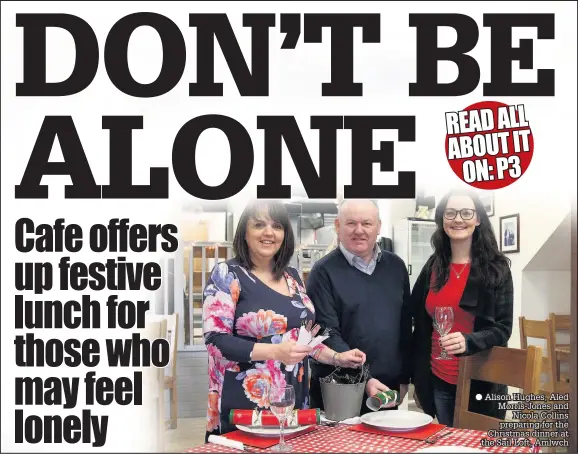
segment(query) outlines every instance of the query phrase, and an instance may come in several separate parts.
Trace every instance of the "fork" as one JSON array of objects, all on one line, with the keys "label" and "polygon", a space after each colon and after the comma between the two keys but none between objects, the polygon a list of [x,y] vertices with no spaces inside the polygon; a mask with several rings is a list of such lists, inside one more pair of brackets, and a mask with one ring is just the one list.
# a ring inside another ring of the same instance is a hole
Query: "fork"
[{"label": "fork", "polygon": [[336,427],[339,423],[339,421],[324,421],[326,422],[321,422],[320,425],[328,427]]},{"label": "fork", "polygon": [[434,438],[429,437],[424,440],[426,444],[434,444],[440,439],[444,437],[453,433],[452,431],[447,431],[449,432],[446,432],[436,436],[435,435],[433,436]]},{"label": "fork", "polygon": [[311,330],[310,332],[312,337],[315,337],[319,331],[321,327],[320,325],[316,324]]}]

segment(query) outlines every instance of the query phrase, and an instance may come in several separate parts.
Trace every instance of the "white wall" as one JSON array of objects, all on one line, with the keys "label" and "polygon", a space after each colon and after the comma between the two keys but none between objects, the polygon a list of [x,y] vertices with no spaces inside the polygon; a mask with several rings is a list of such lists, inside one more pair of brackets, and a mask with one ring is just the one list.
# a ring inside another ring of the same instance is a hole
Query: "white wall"
[{"label": "white wall", "polygon": [[[499,217],[514,214],[520,214],[520,252],[507,255],[512,260],[511,267],[514,286],[514,319],[512,335],[509,344],[512,348],[519,348],[520,342],[518,319],[522,312],[522,308],[528,309],[538,303],[534,300],[534,289],[524,285],[523,274],[526,266],[538,252],[570,211],[570,202],[569,197],[560,196],[556,197],[537,196],[533,197],[526,197],[512,193],[506,188],[495,192],[495,216],[490,218],[496,235],[499,235]],[[549,289],[547,283],[554,279],[561,279],[549,276],[540,284],[536,283],[547,294],[560,291]],[[565,286],[570,289],[570,275],[566,274]],[[570,254],[570,242],[568,242],[567,253]],[[569,313],[570,305],[568,296],[568,310],[563,312]]]},{"label": "white wall", "polygon": [[[527,318],[533,320],[546,320],[551,312],[562,314],[569,314],[571,302],[571,270],[566,271],[524,271],[522,278],[522,290],[524,297],[521,307],[521,314]],[[569,333],[557,333],[557,343],[570,343]],[[545,348],[545,341],[541,341],[537,339],[532,339],[530,343],[533,345],[539,345]]]},{"label": "white wall", "polygon": [[525,295],[522,305],[522,315],[526,317],[538,320],[547,318],[550,312],[562,313],[569,313],[571,298],[571,270],[566,271],[525,271],[523,274],[523,287]]},{"label": "white wall", "polygon": [[392,200],[379,200],[378,203],[382,224],[380,235],[387,238],[393,238],[392,229],[395,222],[401,219],[414,216],[415,214],[415,199],[394,199]]}]

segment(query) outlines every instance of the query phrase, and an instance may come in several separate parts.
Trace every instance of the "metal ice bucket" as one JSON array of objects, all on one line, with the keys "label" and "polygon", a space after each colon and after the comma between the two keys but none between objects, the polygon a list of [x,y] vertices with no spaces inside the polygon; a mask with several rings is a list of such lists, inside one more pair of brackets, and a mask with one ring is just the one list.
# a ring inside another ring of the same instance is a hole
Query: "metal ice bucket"
[{"label": "metal ice bucket", "polygon": [[321,388],[322,396],[325,412],[325,417],[329,420],[336,421],[340,421],[360,415],[361,408],[368,376],[368,370],[365,364],[353,383],[336,383],[333,376],[339,369],[337,369],[327,377],[319,379]]},{"label": "metal ice bucket", "polygon": [[363,399],[366,382],[354,384],[325,383],[321,382],[322,397],[324,405],[326,419],[334,421],[340,421],[354,417],[359,416]]}]

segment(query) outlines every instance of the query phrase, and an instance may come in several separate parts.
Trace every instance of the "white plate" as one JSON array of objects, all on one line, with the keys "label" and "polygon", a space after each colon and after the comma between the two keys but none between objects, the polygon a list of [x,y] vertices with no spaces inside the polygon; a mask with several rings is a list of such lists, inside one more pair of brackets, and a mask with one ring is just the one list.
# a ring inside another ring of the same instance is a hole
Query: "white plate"
[{"label": "white plate", "polygon": [[411,411],[395,410],[390,411],[381,411],[369,413],[361,416],[362,422],[368,425],[382,429],[397,431],[410,431],[427,425],[434,421],[432,417],[424,413]]},{"label": "white plate", "polygon": [[459,446],[437,446],[435,447],[429,447],[425,448],[415,451],[421,453],[480,453],[488,453],[488,451],[480,450],[481,449]]},{"label": "white plate", "polygon": [[[242,431],[256,435],[267,437],[280,437],[280,427],[261,427],[257,428],[243,425],[236,425],[237,428]],[[305,430],[312,426],[307,425],[305,426],[301,426],[294,428],[285,428],[284,433],[286,435],[297,433]]]}]

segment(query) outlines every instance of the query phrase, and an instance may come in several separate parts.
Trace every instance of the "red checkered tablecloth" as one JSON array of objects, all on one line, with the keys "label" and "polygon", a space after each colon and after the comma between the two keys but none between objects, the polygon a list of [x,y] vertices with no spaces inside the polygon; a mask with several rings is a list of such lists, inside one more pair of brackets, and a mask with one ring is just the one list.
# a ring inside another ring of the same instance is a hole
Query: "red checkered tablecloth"
[{"label": "red checkered tablecloth", "polygon": [[[312,453],[352,453],[357,452],[361,453],[384,452],[414,452],[433,445],[421,441],[353,431],[346,425],[335,427],[320,426],[315,431],[287,441],[293,448],[293,452]],[[486,434],[485,432],[465,429],[449,429],[453,433],[438,440],[434,446],[458,446],[474,448],[496,453],[530,453],[532,448],[524,447],[481,447],[480,441]],[[235,449],[209,443],[194,448],[186,449],[186,453],[237,453],[241,452]],[[263,453],[272,452],[271,449],[261,449],[245,446],[248,451]]]}]

